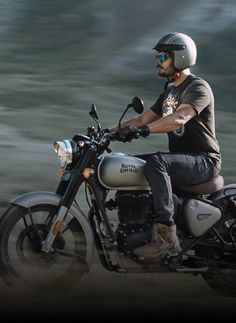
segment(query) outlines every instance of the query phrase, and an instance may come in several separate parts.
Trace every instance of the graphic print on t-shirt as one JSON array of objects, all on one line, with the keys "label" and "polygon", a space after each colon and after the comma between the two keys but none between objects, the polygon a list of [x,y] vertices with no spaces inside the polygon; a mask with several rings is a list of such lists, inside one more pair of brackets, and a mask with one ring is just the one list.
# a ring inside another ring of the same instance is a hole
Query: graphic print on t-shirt
[{"label": "graphic print on t-shirt", "polygon": [[[170,92],[165,100],[164,100],[162,108],[162,116],[164,117],[171,114],[175,112],[178,106],[178,102],[174,96],[173,96],[171,92]],[[173,134],[180,137],[184,134],[184,126],[181,126],[180,128],[173,131]]]}]

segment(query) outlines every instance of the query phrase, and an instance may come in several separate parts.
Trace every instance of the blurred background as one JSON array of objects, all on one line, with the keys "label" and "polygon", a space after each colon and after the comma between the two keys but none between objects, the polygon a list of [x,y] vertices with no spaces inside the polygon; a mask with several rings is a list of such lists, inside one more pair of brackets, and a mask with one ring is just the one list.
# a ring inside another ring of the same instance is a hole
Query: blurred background
[{"label": "blurred background", "polygon": [[[234,166],[236,157],[235,136],[236,113],[235,108],[235,89],[236,69],[235,62],[236,40],[236,0],[184,0],[180,1],[164,0],[85,0],[0,0],[0,148],[1,162],[0,175],[1,179],[0,194],[0,202],[2,207],[15,196],[33,190],[55,190],[58,180],[58,163],[52,145],[55,140],[72,137],[76,133],[84,133],[87,127],[95,124],[88,114],[91,104],[96,104],[103,128],[117,123],[124,109],[134,96],[140,96],[144,101],[146,109],[154,102],[162,90],[165,80],[158,76],[155,65],[155,53],[152,49],[162,35],[174,31],[186,33],[194,39],[198,48],[198,63],[191,72],[204,78],[211,84],[216,100],[216,127],[223,157],[223,173],[226,183],[236,182],[236,170]],[[145,140],[139,140],[132,144],[113,143],[112,150],[132,153],[167,150],[167,135],[157,135]]]}]

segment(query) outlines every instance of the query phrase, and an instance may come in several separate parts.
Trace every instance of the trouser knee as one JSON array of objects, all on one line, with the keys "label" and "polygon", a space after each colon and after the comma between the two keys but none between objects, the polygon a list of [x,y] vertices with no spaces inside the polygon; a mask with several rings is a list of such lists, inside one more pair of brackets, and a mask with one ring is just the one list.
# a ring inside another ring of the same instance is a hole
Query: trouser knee
[{"label": "trouser knee", "polygon": [[161,153],[157,153],[157,154],[149,156],[146,161],[146,163],[144,166],[144,174],[148,179],[154,173],[156,174],[164,172],[166,172],[166,164]]}]

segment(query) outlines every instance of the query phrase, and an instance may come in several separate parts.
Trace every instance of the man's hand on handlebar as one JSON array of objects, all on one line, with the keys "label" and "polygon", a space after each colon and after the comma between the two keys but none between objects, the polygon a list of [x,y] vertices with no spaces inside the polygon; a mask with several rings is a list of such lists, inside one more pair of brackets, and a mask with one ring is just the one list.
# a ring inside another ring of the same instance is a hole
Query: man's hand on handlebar
[{"label": "man's hand on handlebar", "polygon": [[133,139],[137,139],[139,137],[138,128],[133,126],[128,126],[123,128],[122,128],[116,131],[115,135],[115,139],[122,142],[129,142],[133,140]]},{"label": "man's hand on handlebar", "polygon": [[130,125],[125,127],[124,127],[116,131],[115,136],[115,140],[121,141],[124,142],[129,142],[135,139],[139,138],[139,136],[143,136],[144,137],[148,136],[150,132],[148,126],[136,127]]}]

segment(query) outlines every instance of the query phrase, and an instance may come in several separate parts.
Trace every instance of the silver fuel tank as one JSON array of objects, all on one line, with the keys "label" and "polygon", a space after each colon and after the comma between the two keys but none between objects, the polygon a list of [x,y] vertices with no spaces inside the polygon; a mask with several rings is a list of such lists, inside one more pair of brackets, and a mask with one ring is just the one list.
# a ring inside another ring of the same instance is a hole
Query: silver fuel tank
[{"label": "silver fuel tank", "polygon": [[98,167],[98,178],[101,184],[105,187],[109,189],[116,190],[150,190],[150,188],[143,173],[143,166],[145,165],[145,161],[139,158],[132,156],[127,155],[120,153],[113,153],[104,157],[101,161]]}]

